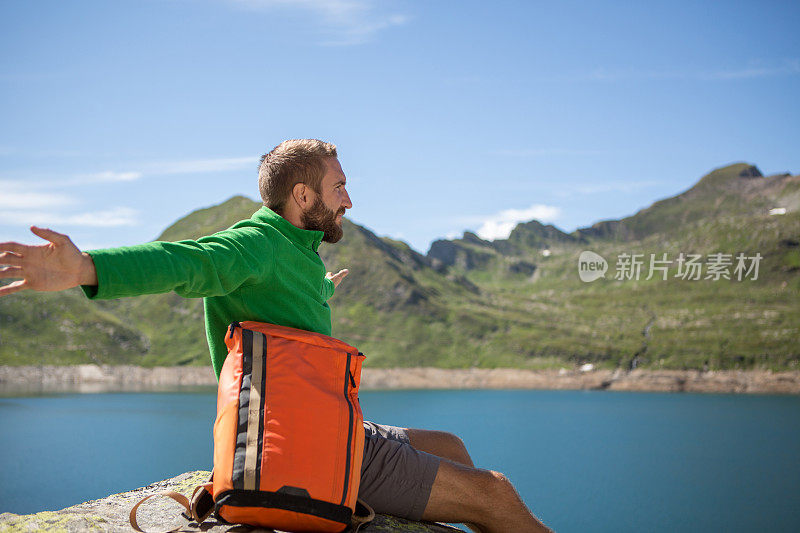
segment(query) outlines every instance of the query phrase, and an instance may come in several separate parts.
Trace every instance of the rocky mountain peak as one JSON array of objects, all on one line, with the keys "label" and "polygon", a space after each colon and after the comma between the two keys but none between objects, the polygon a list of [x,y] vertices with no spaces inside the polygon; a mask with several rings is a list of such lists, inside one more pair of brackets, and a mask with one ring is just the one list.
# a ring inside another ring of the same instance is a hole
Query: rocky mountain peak
[{"label": "rocky mountain peak", "polygon": [[749,165],[743,169],[739,173],[739,177],[744,178],[759,178],[764,177],[760,170],[754,165]]},{"label": "rocky mountain peak", "polygon": [[465,231],[462,238],[463,241],[479,245],[484,246],[488,245],[488,242],[483,240],[476,234],[470,231]]}]

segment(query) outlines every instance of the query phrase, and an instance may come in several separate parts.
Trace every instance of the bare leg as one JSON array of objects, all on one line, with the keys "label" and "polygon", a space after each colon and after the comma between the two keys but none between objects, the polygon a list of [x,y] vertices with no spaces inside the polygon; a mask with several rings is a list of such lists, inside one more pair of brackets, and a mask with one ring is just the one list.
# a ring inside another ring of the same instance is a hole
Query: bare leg
[{"label": "bare leg", "polygon": [[[454,434],[446,432],[409,428],[405,428],[406,432],[409,437],[410,444],[417,449],[467,466],[474,466],[462,440]],[[485,531],[477,525],[469,523],[465,523],[471,530],[477,533],[485,533]]]},{"label": "bare leg", "polygon": [[429,501],[423,514],[423,519],[429,521],[458,522],[472,524],[478,527],[480,531],[487,533],[511,532],[515,533],[534,532],[552,532],[535,517],[525,505],[509,480],[501,473],[462,465],[442,458],[432,489]]},{"label": "bare leg", "polygon": [[469,466],[474,466],[472,461],[462,440],[454,434],[446,432],[406,428],[405,430],[409,438],[410,444],[417,449],[435,455],[449,459],[452,461]]},{"label": "bare leg", "polygon": [[[473,463],[462,440],[455,435],[447,432],[424,430],[410,428],[406,430],[411,445],[420,450],[452,461],[442,461],[423,518],[432,521],[460,522],[479,533],[488,533],[496,531],[549,531],[529,511],[514,488],[505,476],[496,472],[472,468]],[[472,521],[465,517],[470,503],[480,503],[477,507],[479,519]],[[460,516],[452,520],[446,516]],[[453,493],[451,485],[457,490]]]}]

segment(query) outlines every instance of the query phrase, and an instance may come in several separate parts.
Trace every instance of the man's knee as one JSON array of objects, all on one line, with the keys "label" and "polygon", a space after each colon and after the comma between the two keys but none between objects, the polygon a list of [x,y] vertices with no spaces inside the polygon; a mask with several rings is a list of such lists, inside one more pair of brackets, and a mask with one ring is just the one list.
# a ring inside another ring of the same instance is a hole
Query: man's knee
[{"label": "man's knee", "polygon": [[461,462],[471,466],[472,462],[470,458],[463,440],[455,434],[446,432],[439,432],[442,434],[442,438],[450,452],[452,456],[459,458]]},{"label": "man's knee", "polygon": [[486,470],[487,486],[487,491],[494,493],[503,493],[511,491],[515,491],[511,482],[503,473],[491,470]]},{"label": "man's knee", "polygon": [[491,475],[494,477],[496,481],[502,485],[510,485],[510,481],[505,474],[502,473],[497,471],[492,471],[490,470]]},{"label": "man's knee", "polygon": [[494,517],[496,513],[505,508],[507,502],[512,501],[516,498],[516,490],[509,479],[503,473],[491,470],[481,469],[474,469],[472,475],[470,491],[474,496],[471,503],[478,512],[479,510],[479,516]]},{"label": "man's knee", "polygon": [[454,434],[443,431],[411,429],[407,429],[407,434],[411,445],[418,449],[438,456],[443,457],[468,466],[474,466],[468,453],[465,445],[461,438]]},{"label": "man's knee", "polygon": [[509,479],[503,474],[496,471],[476,468],[473,471],[471,482],[471,488],[473,493],[481,496],[478,500],[480,505],[490,507],[494,505],[497,500],[501,500],[515,490]]},{"label": "man's knee", "polygon": [[423,518],[430,521],[460,522],[473,524],[485,531],[548,531],[536,518],[521,499],[507,476],[500,472],[469,467],[444,460],[440,465]]}]

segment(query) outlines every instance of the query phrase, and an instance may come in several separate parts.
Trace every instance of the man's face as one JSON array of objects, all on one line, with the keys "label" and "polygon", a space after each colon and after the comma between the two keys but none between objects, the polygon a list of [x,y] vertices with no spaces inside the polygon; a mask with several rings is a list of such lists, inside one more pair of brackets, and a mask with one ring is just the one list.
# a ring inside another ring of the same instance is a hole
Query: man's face
[{"label": "man's face", "polygon": [[337,159],[332,157],[325,159],[326,171],[321,182],[319,192],[314,192],[315,200],[311,207],[302,213],[301,218],[305,229],[323,231],[323,241],[334,243],[339,241],[343,237],[342,218],[346,209],[352,208],[352,204],[346,189],[346,178]]}]

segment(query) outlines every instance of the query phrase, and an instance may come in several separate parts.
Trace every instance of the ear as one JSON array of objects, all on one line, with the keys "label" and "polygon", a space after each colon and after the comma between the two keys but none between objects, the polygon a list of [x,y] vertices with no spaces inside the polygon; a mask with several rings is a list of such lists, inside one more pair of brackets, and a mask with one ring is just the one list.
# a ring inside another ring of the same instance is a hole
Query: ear
[{"label": "ear", "polygon": [[303,210],[304,210],[308,207],[313,203],[313,199],[311,195],[311,189],[306,184],[302,183],[298,183],[294,185],[292,192],[292,197],[297,205]]}]

